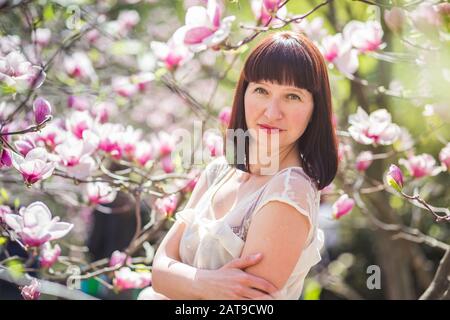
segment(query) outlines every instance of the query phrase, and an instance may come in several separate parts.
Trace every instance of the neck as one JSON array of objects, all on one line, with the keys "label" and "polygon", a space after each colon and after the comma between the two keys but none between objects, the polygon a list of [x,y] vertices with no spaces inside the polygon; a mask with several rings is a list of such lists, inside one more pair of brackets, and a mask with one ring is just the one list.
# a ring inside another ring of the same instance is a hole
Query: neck
[{"label": "neck", "polygon": [[281,170],[287,167],[294,166],[301,166],[300,154],[295,144],[280,147],[277,151],[269,150],[273,152],[268,153],[264,151],[261,152],[258,148],[256,144],[250,144],[249,147],[249,173],[257,175],[272,175]]}]

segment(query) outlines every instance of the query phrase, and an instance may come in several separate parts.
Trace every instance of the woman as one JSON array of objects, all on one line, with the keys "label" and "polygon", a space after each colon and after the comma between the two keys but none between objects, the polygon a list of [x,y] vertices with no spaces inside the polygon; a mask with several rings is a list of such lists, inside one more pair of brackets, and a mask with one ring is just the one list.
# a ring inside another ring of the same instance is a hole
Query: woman
[{"label": "woman", "polygon": [[[243,158],[235,138],[231,146],[233,155],[231,163],[224,157],[217,158],[208,165],[202,174],[185,209],[177,213],[177,220],[160,245],[153,263],[153,287],[141,292],[140,299],[299,299],[304,280],[311,267],[321,260],[319,252],[323,244],[323,234],[317,224],[320,191],[334,179],[337,169],[337,153],[336,138],[332,122],[331,96],[326,66],[319,50],[304,36],[291,32],[279,32],[266,37],[251,53],[245,62],[235,94],[229,130],[250,132],[250,142],[245,144]],[[262,149],[267,151],[269,161],[262,162],[257,156]]]}]

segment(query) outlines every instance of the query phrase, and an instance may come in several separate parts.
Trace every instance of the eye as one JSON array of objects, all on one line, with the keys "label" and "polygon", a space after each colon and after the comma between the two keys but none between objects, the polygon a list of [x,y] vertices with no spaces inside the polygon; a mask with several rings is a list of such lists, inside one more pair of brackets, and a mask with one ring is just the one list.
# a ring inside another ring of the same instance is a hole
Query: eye
[{"label": "eye", "polygon": [[289,100],[296,100],[301,101],[301,99],[298,95],[294,94],[288,94],[287,97]]},{"label": "eye", "polygon": [[254,89],[254,92],[262,94],[266,94],[268,93],[266,89],[265,91],[265,89],[261,87],[258,87]]}]

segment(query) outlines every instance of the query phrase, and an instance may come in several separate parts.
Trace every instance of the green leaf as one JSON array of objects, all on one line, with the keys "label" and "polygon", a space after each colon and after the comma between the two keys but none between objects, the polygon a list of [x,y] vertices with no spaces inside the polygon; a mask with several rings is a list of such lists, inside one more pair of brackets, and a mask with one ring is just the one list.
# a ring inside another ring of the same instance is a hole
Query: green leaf
[{"label": "green leaf", "polygon": [[321,294],[322,288],[319,282],[318,282],[314,280],[310,279],[305,283],[304,296],[304,300],[319,300]]},{"label": "green leaf", "polygon": [[6,85],[2,85],[1,87],[0,85],[0,93],[3,95],[8,95],[13,94],[17,92],[16,88],[11,86]]},{"label": "green leaf", "polygon": [[18,198],[17,197],[14,201],[14,205],[15,209],[18,209],[20,205],[20,199]]},{"label": "green leaf", "polygon": [[400,197],[392,195],[389,200],[389,202],[390,206],[394,209],[401,209],[399,208],[403,207],[404,203],[403,199]]},{"label": "green leaf", "polygon": [[388,185],[395,189],[396,191],[401,192],[402,188],[398,185],[394,178],[389,175],[387,177],[387,181]]},{"label": "green leaf", "polygon": [[0,246],[2,246],[6,244],[8,240],[8,238],[4,237],[0,237]]},{"label": "green leaf", "polygon": [[55,16],[52,4],[50,3],[46,5],[43,11],[44,22],[45,21],[47,22],[52,20],[56,17]]},{"label": "green leaf", "polygon": [[2,198],[5,201],[3,202],[8,202],[9,200],[9,196],[7,191],[5,190],[7,189],[1,188],[0,190],[0,194]]},{"label": "green leaf", "polygon": [[25,268],[23,263],[19,260],[17,259],[13,259],[15,260],[11,260],[6,263],[7,268],[12,277],[18,279],[16,278],[21,278],[25,272]]},{"label": "green leaf", "polygon": [[156,79],[158,79],[159,80],[162,76],[168,72],[169,71],[165,68],[160,68],[156,70],[154,74]]}]

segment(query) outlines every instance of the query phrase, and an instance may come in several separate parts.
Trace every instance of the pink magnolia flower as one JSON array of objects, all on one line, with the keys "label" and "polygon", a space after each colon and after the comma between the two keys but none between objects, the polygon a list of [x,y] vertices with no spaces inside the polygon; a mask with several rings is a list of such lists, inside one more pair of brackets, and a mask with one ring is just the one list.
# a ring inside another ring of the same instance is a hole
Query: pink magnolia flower
[{"label": "pink magnolia flower", "polygon": [[136,144],[136,148],[134,154],[134,159],[139,165],[144,166],[148,163],[147,162],[153,159],[153,149],[151,144],[145,141],[140,141]]},{"label": "pink magnolia flower", "polygon": [[190,47],[195,52],[201,51],[206,49],[209,47],[215,47],[224,41],[228,36],[230,32],[232,22],[235,20],[235,16],[229,16],[221,20],[222,11],[216,0],[208,0],[207,8],[200,6],[192,6],[187,10],[185,18],[185,26],[182,27],[183,32],[185,32],[184,43]]},{"label": "pink magnolia flower", "polygon": [[391,122],[391,116],[386,109],[380,109],[373,112],[369,115],[360,107],[358,107],[356,114],[350,115],[349,118],[349,122],[351,125],[348,130],[353,139],[359,143],[368,145],[369,144],[373,144],[390,145],[400,136],[400,128],[395,124]]},{"label": "pink magnolia flower", "polygon": [[393,165],[390,165],[388,173],[386,177],[387,183],[396,190],[400,192],[403,187],[403,176],[402,172],[397,166],[392,164]]},{"label": "pink magnolia flower", "polygon": [[94,120],[88,111],[76,111],[71,115],[69,119],[66,120],[66,129],[78,138],[82,140],[83,132],[88,129],[92,129],[94,126]]},{"label": "pink magnolia flower", "polygon": [[24,299],[27,300],[38,300],[40,296],[39,282],[38,281],[36,278],[33,278],[33,279],[29,285],[28,286],[24,286],[21,290],[21,294]]},{"label": "pink magnolia flower", "polygon": [[91,175],[92,171],[96,169],[97,166],[94,159],[91,157],[92,153],[96,150],[99,143],[98,137],[90,131],[84,131],[82,141],[72,135],[68,135],[65,141],[59,145],[55,147],[55,159],[58,163],[58,168],[63,171],[67,172],[69,176],[79,179],[83,179]]},{"label": "pink magnolia flower", "polygon": [[175,168],[175,165],[170,154],[161,158],[161,166],[165,173],[170,173],[174,172]]},{"label": "pink magnolia flower", "polygon": [[265,8],[268,12],[275,12],[279,9],[278,8],[282,1],[280,0],[263,0],[263,4]]},{"label": "pink magnolia flower", "polygon": [[349,39],[353,46],[363,53],[374,51],[376,51],[385,47],[385,45],[382,41],[383,33],[382,27],[378,21],[371,21],[365,22],[357,21],[353,20],[346,24],[343,31],[344,38]]},{"label": "pink magnolia flower", "polygon": [[47,179],[51,176],[55,167],[55,164],[51,162],[47,162],[48,156],[47,152],[44,148],[38,147],[26,153],[28,154],[24,158],[14,153],[13,154],[12,162],[14,166],[22,175],[25,183],[29,185],[33,184],[38,181]]},{"label": "pink magnolia flower", "polygon": [[343,38],[342,34],[339,33],[332,36],[330,35],[323,38],[320,47],[322,53],[326,61],[334,64],[338,70],[345,74],[352,74],[359,68],[358,53],[356,49],[352,49],[351,43],[347,40]]},{"label": "pink magnolia flower", "polygon": [[83,111],[88,110],[90,106],[90,102],[87,97],[70,95],[68,98],[67,103],[68,101],[68,107],[79,111]]},{"label": "pink magnolia flower", "polygon": [[93,183],[88,183],[86,186],[86,190],[88,201],[92,204],[105,204],[113,202],[116,199],[117,191],[113,188],[106,182],[95,182]]},{"label": "pink magnolia flower", "polygon": [[450,170],[450,143],[446,143],[448,144],[441,150],[439,154],[439,158],[443,166],[448,170]]},{"label": "pink magnolia flower", "polygon": [[112,88],[114,92],[123,97],[128,98],[136,94],[139,90],[138,86],[134,83],[133,84],[130,78],[131,77],[121,76],[117,76],[112,78]]},{"label": "pink magnolia flower", "polygon": [[178,199],[176,195],[172,193],[172,195],[162,198],[158,198],[155,202],[156,209],[163,214],[168,218],[172,216],[176,209],[178,204]]},{"label": "pink magnolia flower", "polygon": [[169,41],[165,43],[154,41],[151,43],[151,47],[156,57],[164,63],[167,69],[172,70],[184,64],[193,58],[193,54],[184,43],[185,29],[179,28],[173,35]]},{"label": "pink magnolia flower", "polygon": [[89,58],[84,52],[76,52],[70,56],[66,56],[63,63],[65,70],[70,77],[84,80],[85,79],[96,80],[97,78],[95,71]]},{"label": "pink magnolia flower", "polygon": [[444,2],[443,2],[436,5],[438,11],[443,17],[448,16],[450,15],[450,3]]},{"label": "pink magnolia flower", "polygon": [[123,154],[128,157],[131,158],[133,157],[136,147],[136,145],[141,138],[142,136],[142,130],[133,128],[132,126],[127,126],[120,136],[119,145],[122,150]]},{"label": "pink magnolia flower", "polygon": [[66,132],[56,125],[50,124],[44,127],[41,131],[37,133],[34,140],[36,145],[48,147],[50,150],[54,150],[56,146],[64,141],[66,136]]},{"label": "pink magnolia flower", "polygon": [[139,23],[140,19],[139,13],[135,10],[125,10],[120,12],[117,20],[121,28],[122,28],[128,31],[131,30]]},{"label": "pink magnolia flower", "polygon": [[37,147],[32,134],[31,135],[26,134],[22,136],[21,139],[16,141],[15,144],[16,147],[19,152],[24,156],[26,156],[28,152]]},{"label": "pink magnolia flower", "polygon": [[411,135],[407,128],[401,127],[400,128],[400,133],[398,137],[395,141],[393,145],[393,146],[396,150],[401,151],[407,150],[413,147],[414,143],[414,140]]},{"label": "pink magnolia flower", "polygon": [[431,32],[435,32],[442,24],[442,17],[440,14],[437,6],[429,2],[423,2],[416,7],[409,15],[413,23],[418,30],[425,33]]},{"label": "pink magnolia flower", "polygon": [[134,83],[137,87],[140,92],[142,92],[146,90],[151,82],[156,78],[152,72],[140,72],[140,73],[132,75],[131,78],[132,83]]},{"label": "pink magnolia flower", "polygon": [[384,12],[384,20],[388,28],[394,32],[394,33],[398,33],[401,32],[406,21],[406,15],[404,10],[399,7],[394,7],[391,9],[386,9]]},{"label": "pink magnolia flower", "polygon": [[337,201],[333,204],[332,209],[332,214],[334,219],[338,219],[347,214],[353,209],[355,203],[353,199],[349,198],[348,194],[343,194],[343,195],[339,197]]},{"label": "pink magnolia flower", "polygon": [[440,172],[440,168],[435,166],[436,161],[431,155],[423,153],[425,154],[415,155],[409,156],[408,159],[400,159],[398,163],[406,167],[412,177],[417,178],[428,176],[434,176]]},{"label": "pink magnolia flower", "polygon": [[34,100],[33,105],[33,110],[36,124],[40,124],[45,121],[48,117],[52,117],[51,116],[52,109],[50,103],[45,99],[41,97],[39,97]]},{"label": "pink magnolia flower", "polygon": [[127,267],[123,267],[117,271],[115,271],[114,276],[115,276],[113,282],[114,287],[118,290],[122,290],[142,288],[149,286],[151,283],[151,272],[136,272]]},{"label": "pink magnolia flower", "polygon": [[24,91],[30,88],[39,88],[45,80],[46,75],[40,66],[33,66],[19,51],[13,51],[4,57],[0,56],[0,81],[20,92]]},{"label": "pink magnolia flower", "polygon": [[127,257],[126,253],[125,253],[117,250],[113,252],[110,258],[109,265],[111,267],[122,265],[125,263],[125,258],[127,264],[131,264],[132,260],[131,257]]},{"label": "pink magnolia flower", "polygon": [[54,217],[52,220],[52,215],[47,206],[43,203],[38,201],[31,204],[27,207],[23,207],[19,210],[19,214],[6,214],[5,217],[6,224],[17,234],[25,245],[36,247],[40,246],[48,241],[55,240],[63,237],[69,233],[73,226],[73,224],[63,222],[59,222],[59,217]]},{"label": "pink magnolia flower", "polygon": [[44,47],[48,45],[51,39],[51,30],[46,28],[37,28],[32,34],[32,41],[36,44],[42,47]]},{"label": "pink magnolia flower", "polygon": [[197,176],[189,180],[185,186],[182,190],[184,192],[188,193],[193,191],[199,179],[199,176]]},{"label": "pink magnolia flower", "polygon": [[305,18],[301,20],[300,23],[292,23],[292,30],[297,31],[304,33],[308,38],[317,43],[319,43],[327,34],[327,30],[323,26],[324,21],[322,17],[317,17],[310,21]]},{"label": "pink magnolia flower", "polygon": [[223,153],[223,138],[219,135],[215,133],[209,132],[205,132],[203,140],[210,153],[211,157],[221,156]]},{"label": "pink magnolia flower", "polygon": [[118,110],[117,106],[114,102],[110,101],[103,101],[98,103],[94,104],[90,111],[91,115],[95,118],[96,121],[103,124],[107,122],[111,116],[112,116],[116,115]]},{"label": "pink magnolia flower", "polygon": [[287,10],[286,5],[279,9],[280,1],[251,0],[251,6],[252,10],[259,24],[266,26],[272,23],[274,24],[280,21],[274,17],[276,12],[277,17],[284,18],[287,16]]},{"label": "pink magnolia flower", "polygon": [[4,205],[0,205],[0,223],[3,223],[5,220],[5,215],[7,214],[11,214],[12,212],[11,208],[8,206]]},{"label": "pink magnolia flower", "polygon": [[364,151],[360,153],[356,159],[356,169],[359,171],[364,171],[372,164],[373,160],[373,155],[371,151]]},{"label": "pink magnolia flower", "polygon": [[160,131],[157,136],[153,136],[152,139],[152,143],[154,147],[154,150],[159,152],[159,155],[162,157],[168,155],[170,155],[175,148],[175,140],[173,136],[166,132],[162,131]]},{"label": "pink magnolia flower", "polygon": [[51,244],[47,241],[42,247],[40,254],[39,260],[41,267],[45,268],[49,268],[53,266],[57,260],[61,253],[61,249],[59,245],[57,244],[52,248]]},{"label": "pink magnolia flower", "polygon": [[122,156],[122,150],[120,146],[120,136],[124,130],[123,125],[107,123],[100,126],[94,128],[95,132],[100,139],[98,148],[103,151],[109,154],[116,159],[120,159]]},{"label": "pink magnolia flower", "polygon": [[4,149],[0,149],[0,168],[5,167],[10,167],[12,164],[11,154],[9,150],[2,148]]},{"label": "pink magnolia flower", "polygon": [[97,42],[100,38],[100,32],[96,29],[92,29],[86,33],[86,39],[90,42],[88,43],[93,44]]},{"label": "pink magnolia flower", "polygon": [[6,56],[8,54],[13,51],[16,51],[20,49],[21,40],[19,36],[13,35],[6,35],[1,37],[0,38],[0,55]]},{"label": "pink magnolia flower", "polygon": [[219,114],[218,118],[220,122],[224,127],[228,127],[229,124],[231,119],[231,108],[229,107],[224,107]]}]

